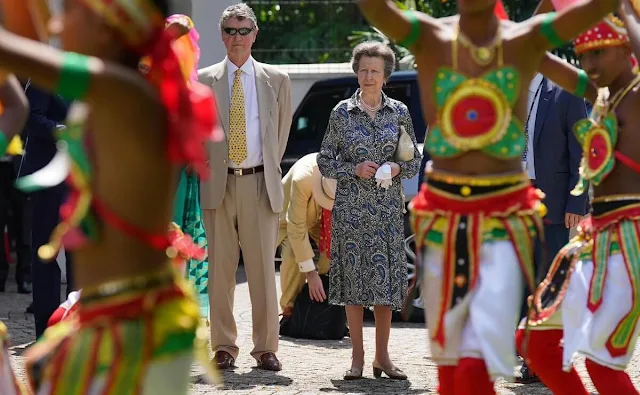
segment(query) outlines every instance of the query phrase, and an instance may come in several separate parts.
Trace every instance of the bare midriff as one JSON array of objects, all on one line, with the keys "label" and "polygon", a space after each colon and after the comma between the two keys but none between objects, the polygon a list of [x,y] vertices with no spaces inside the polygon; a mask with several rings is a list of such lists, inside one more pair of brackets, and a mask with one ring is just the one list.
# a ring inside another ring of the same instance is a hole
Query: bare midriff
[{"label": "bare midriff", "polygon": [[[442,67],[451,67],[451,65],[443,64],[442,59],[452,59],[452,35],[448,40],[430,45],[428,50],[416,52],[417,77],[420,88],[423,114],[430,124],[430,129],[438,123],[438,110],[436,106],[434,91],[438,70]],[[490,156],[480,151],[469,151],[455,157],[445,158],[432,156],[433,168],[454,173],[474,175],[493,174],[522,171],[522,161],[520,157],[516,158],[502,159]],[[533,59],[530,51],[526,51],[521,40],[514,38],[509,28],[509,24],[503,24],[504,64],[512,66],[518,71],[521,81],[518,92],[518,98],[512,109],[512,118],[519,120],[522,125],[526,117],[529,86],[528,81],[536,74],[538,59]],[[457,71],[471,78],[479,77],[494,69],[498,69],[496,64],[486,67],[481,67],[475,63],[466,49],[460,48],[458,52]]]}]

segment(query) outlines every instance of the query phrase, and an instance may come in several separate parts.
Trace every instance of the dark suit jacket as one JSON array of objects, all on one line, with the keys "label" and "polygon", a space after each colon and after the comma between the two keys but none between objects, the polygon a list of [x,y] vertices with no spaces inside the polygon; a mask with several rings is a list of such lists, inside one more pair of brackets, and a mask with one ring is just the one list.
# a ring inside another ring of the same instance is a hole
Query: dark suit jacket
[{"label": "dark suit jacket", "polygon": [[558,224],[564,223],[565,213],[586,214],[588,207],[588,192],[578,197],[569,194],[579,180],[578,169],[582,154],[582,149],[573,132],[574,123],[587,116],[587,109],[585,101],[563,90],[548,79],[544,78],[536,115],[533,146],[534,150],[534,162],[537,187],[547,195],[544,201],[549,213],[545,217],[545,223]]},{"label": "dark suit jacket", "polygon": [[42,168],[49,163],[56,153],[56,138],[55,134],[56,126],[64,121],[67,115],[68,103],[59,96],[50,94],[31,84],[27,89],[26,93],[30,106],[30,112],[27,123],[23,132],[23,138],[27,140],[25,152],[25,157],[23,161],[20,176],[31,174]]}]

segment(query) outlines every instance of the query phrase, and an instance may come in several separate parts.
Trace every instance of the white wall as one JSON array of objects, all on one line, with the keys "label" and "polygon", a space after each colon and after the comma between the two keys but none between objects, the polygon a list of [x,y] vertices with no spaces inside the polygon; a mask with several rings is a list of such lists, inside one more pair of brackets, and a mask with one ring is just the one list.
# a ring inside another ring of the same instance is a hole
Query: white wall
[{"label": "white wall", "polygon": [[221,40],[221,34],[218,25],[220,17],[225,8],[231,5],[239,3],[241,0],[191,0],[192,6],[192,18],[200,35],[200,47],[202,52],[199,67],[202,68],[219,62],[223,60],[226,54],[224,46]]},{"label": "white wall", "polygon": [[302,64],[280,65],[278,67],[289,74],[292,87],[292,109],[294,112],[312,85],[319,80],[348,76],[352,76],[353,72],[349,63],[337,63],[333,64]]}]

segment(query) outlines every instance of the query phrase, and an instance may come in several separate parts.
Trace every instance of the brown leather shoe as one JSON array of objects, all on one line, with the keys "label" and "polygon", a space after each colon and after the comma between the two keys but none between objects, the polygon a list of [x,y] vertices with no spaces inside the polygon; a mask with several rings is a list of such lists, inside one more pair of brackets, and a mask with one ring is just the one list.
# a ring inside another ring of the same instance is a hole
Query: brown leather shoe
[{"label": "brown leather shoe", "polygon": [[235,360],[228,352],[222,351],[217,351],[214,356],[212,363],[216,365],[217,368],[223,370],[228,369],[234,367]]},{"label": "brown leather shoe", "polygon": [[283,318],[290,318],[292,315],[293,311],[293,307],[289,307],[289,306],[285,308],[282,313]]},{"label": "brown leather shoe", "polygon": [[259,358],[257,367],[264,370],[271,371],[279,371],[283,368],[280,362],[277,358],[275,354],[271,352],[267,353],[263,354]]}]

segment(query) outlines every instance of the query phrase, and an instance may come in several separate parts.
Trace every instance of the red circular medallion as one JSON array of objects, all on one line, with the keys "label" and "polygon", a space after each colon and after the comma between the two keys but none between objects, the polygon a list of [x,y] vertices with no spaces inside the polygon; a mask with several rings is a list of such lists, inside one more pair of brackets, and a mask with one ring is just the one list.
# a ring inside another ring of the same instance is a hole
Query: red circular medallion
[{"label": "red circular medallion", "polygon": [[497,122],[495,104],[490,100],[485,97],[476,95],[470,95],[456,103],[451,114],[453,117],[452,122],[457,134],[461,137],[476,137],[490,132]]},{"label": "red circular medallion", "polygon": [[608,150],[608,146],[606,138],[601,134],[595,134],[590,140],[588,156],[588,165],[590,169],[595,170],[600,168],[604,163],[607,159],[608,155],[607,150]]}]

